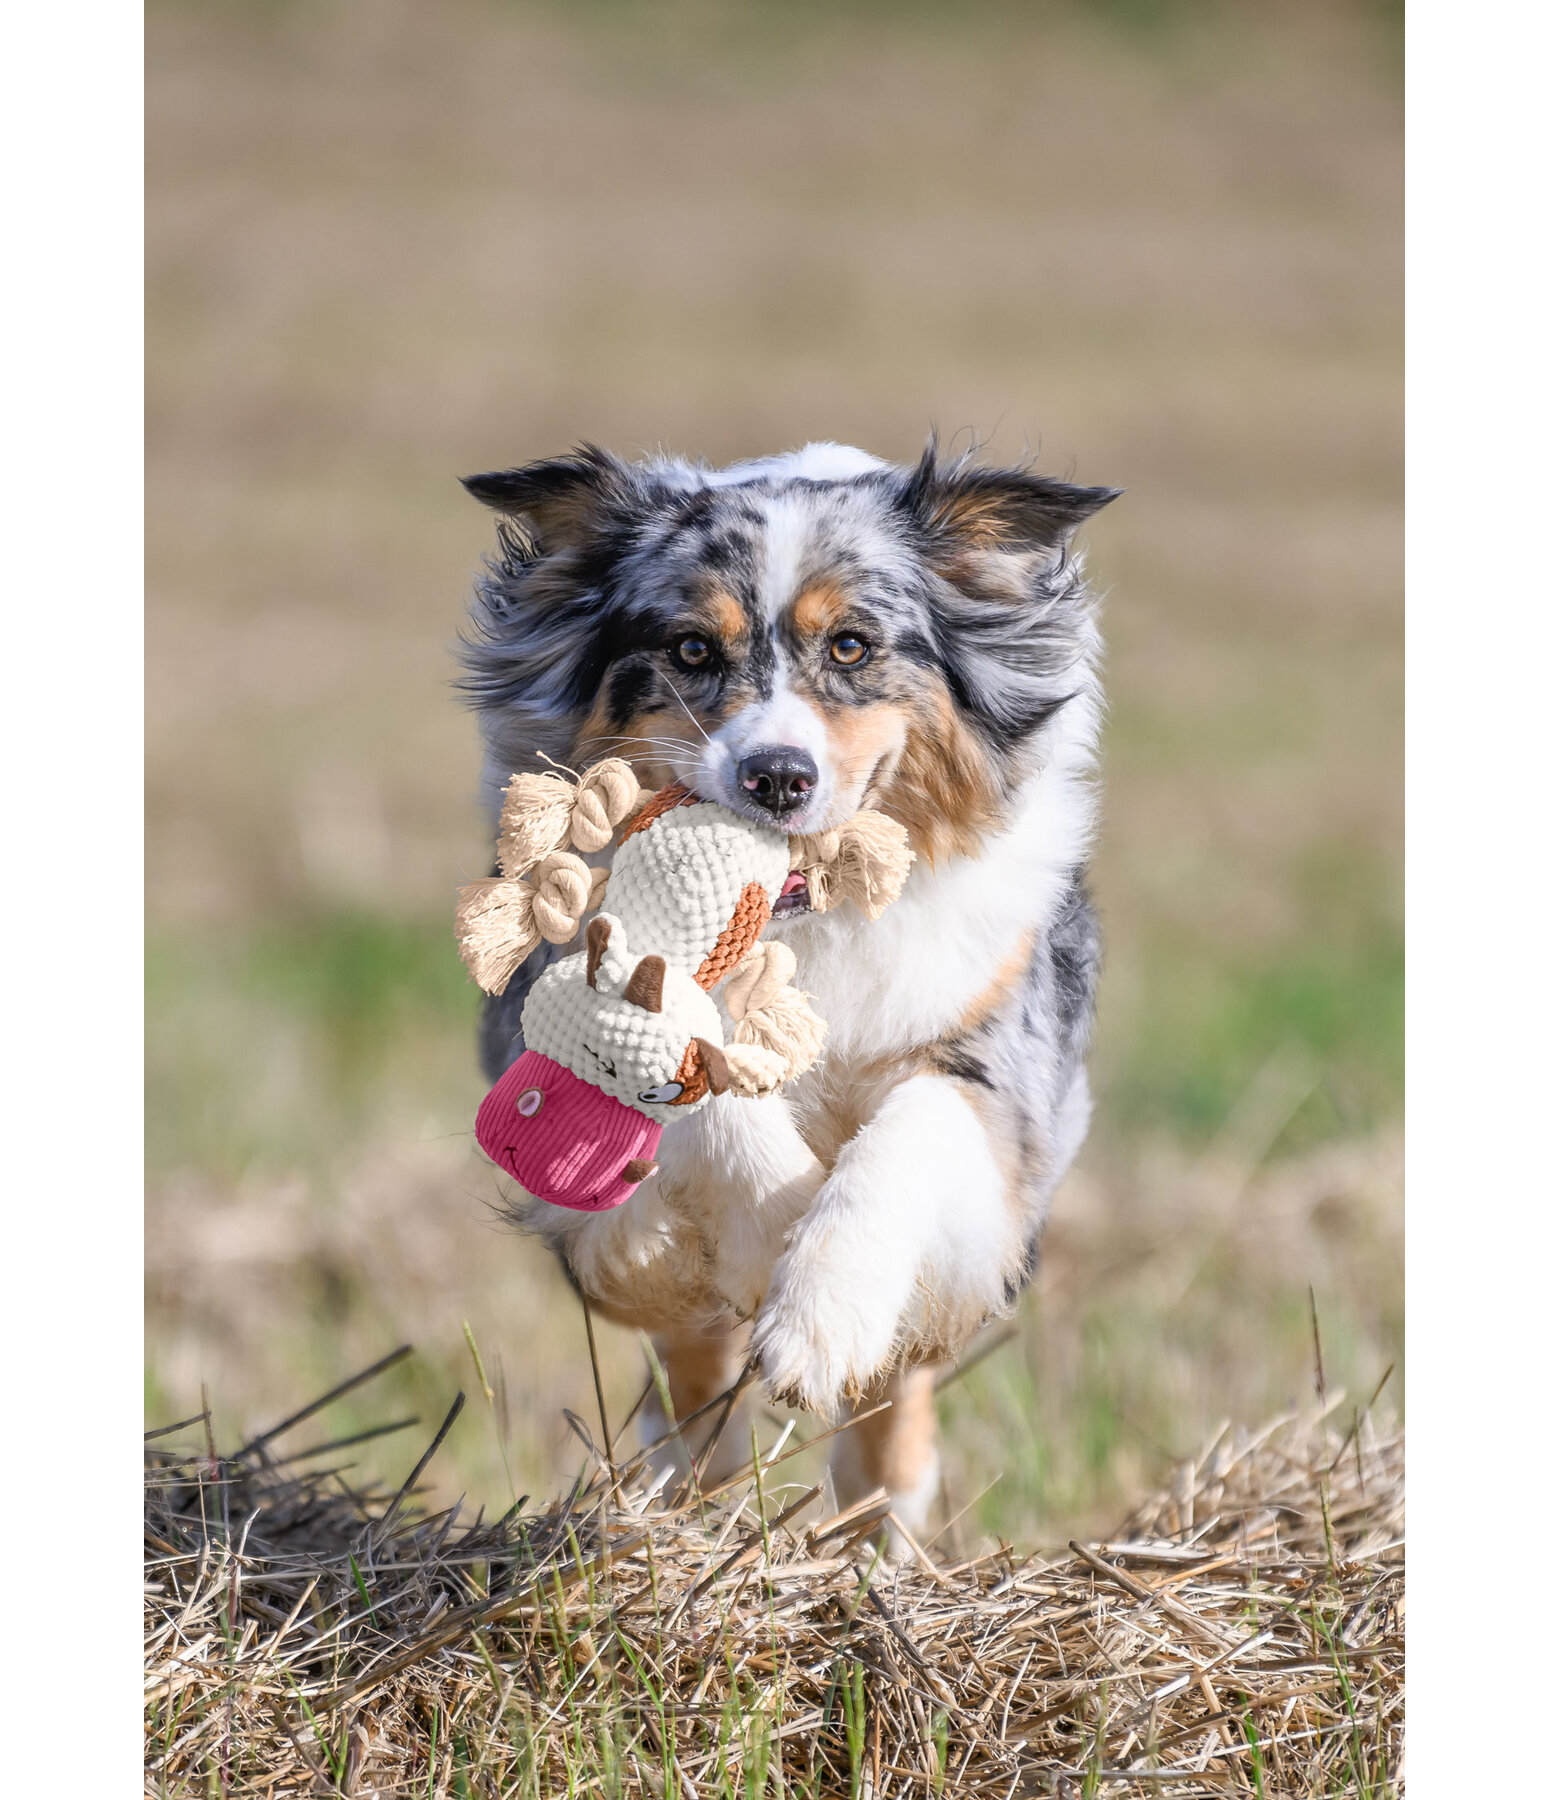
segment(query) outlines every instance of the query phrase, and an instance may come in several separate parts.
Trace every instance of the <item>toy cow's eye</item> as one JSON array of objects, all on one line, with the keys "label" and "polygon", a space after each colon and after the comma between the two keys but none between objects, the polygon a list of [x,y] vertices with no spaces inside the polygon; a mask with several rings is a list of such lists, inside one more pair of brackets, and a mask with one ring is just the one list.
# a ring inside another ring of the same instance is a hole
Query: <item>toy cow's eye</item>
[{"label": "toy cow's eye", "polygon": [[637,1098],[641,1103],[652,1104],[669,1104],[683,1093],[683,1084],[675,1081],[670,1081],[639,1092]]},{"label": "toy cow's eye", "polygon": [[704,669],[713,659],[713,650],[708,640],[700,636],[691,634],[680,639],[672,646],[671,657],[681,668],[689,670]]},{"label": "toy cow's eye", "polygon": [[854,634],[842,633],[830,641],[829,652],[832,660],[842,666],[857,667],[866,661],[870,654],[870,649],[866,642]]}]

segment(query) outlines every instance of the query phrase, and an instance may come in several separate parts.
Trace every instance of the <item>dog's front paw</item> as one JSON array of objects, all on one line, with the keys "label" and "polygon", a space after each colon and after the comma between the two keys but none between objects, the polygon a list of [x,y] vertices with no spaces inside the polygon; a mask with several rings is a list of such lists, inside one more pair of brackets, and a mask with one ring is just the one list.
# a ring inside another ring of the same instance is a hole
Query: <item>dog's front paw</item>
[{"label": "dog's front paw", "polygon": [[762,1376],[774,1397],[832,1418],[842,1399],[855,1399],[887,1363],[899,1322],[896,1308],[884,1300],[862,1266],[838,1267],[803,1254],[799,1244],[777,1263],[767,1298],[755,1322],[752,1347]]}]

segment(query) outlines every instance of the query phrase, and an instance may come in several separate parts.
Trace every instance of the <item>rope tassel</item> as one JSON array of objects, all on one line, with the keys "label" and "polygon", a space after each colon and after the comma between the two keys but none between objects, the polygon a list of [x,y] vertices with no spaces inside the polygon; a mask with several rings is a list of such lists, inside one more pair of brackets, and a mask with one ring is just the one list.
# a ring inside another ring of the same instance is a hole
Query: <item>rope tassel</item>
[{"label": "rope tassel", "polygon": [[541,941],[566,944],[577,934],[582,915],[599,907],[606,890],[609,872],[591,868],[576,855],[556,851],[537,866],[534,881],[494,877],[465,884],[459,890],[454,926],[460,955],[477,986],[494,996],[503,993],[519,966]]},{"label": "rope tassel", "polygon": [[610,758],[593,766],[575,783],[555,772],[513,774],[504,791],[496,857],[503,877],[521,877],[536,865],[569,847],[589,855],[608,847],[616,828],[653,797],[650,791],[642,789],[632,769],[622,759]]},{"label": "rope tassel", "polygon": [[[808,997],[792,985],[797,960],[788,945],[772,940],[759,943],[726,982],[722,992],[729,1012],[737,1023],[729,1056],[734,1092],[762,1094],[805,1072],[818,1059],[826,1027],[812,1008]],[[752,1053],[747,1056],[733,1056],[738,1049]]]},{"label": "rope tassel", "polygon": [[794,868],[800,870],[808,883],[809,903],[815,912],[829,912],[846,900],[853,900],[868,920],[875,920],[900,894],[915,856],[903,825],[881,813],[865,810],[836,830],[793,840]]}]

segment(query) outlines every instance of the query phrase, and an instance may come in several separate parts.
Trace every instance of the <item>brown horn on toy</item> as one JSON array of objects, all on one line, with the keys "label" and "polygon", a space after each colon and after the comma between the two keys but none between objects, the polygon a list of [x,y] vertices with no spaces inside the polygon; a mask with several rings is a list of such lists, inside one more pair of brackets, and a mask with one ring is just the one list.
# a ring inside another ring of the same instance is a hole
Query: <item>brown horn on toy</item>
[{"label": "brown horn on toy", "polygon": [[694,1038],[693,1042],[697,1048],[713,1095],[721,1095],[728,1091],[730,1084],[730,1077],[726,1058],[721,1048],[702,1038]]},{"label": "brown horn on toy", "polygon": [[663,994],[666,966],[664,958],[659,955],[649,955],[642,958],[633,971],[623,992],[625,1000],[649,1012],[660,1013],[662,1009]]},{"label": "brown horn on toy", "polygon": [[589,923],[586,933],[586,984],[591,988],[596,988],[596,974],[611,937],[611,925],[607,919],[595,918]]}]

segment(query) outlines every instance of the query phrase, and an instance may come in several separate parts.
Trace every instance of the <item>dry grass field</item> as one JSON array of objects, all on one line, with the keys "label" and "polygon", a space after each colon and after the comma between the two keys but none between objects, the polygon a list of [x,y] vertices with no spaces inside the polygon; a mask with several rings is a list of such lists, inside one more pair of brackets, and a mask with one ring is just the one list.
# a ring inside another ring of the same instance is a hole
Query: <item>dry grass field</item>
[{"label": "dry grass field", "polygon": [[[1111,641],[1106,828],[1095,880],[1109,938],[1093,1137],[1058,1205],[1046,1265],[1015,1336],[946,1394],[948,1492],[966,1557],[987,1533],[1055,1545],[1117,1519],[1224,1418],[1256,1421],[1311,1389],[1310,1286],[1330,1385],[1402,1402],[1400,779],[1400,127],[1398,26],[1387,7],[1313,4],[682,4],[371,0],[153,0],[149,10],[150,521],[148,1423],[199,1413],[204,1386],[228,1444],[408,1339],[419,1354],[327,1419],[327,1436],[412,1412],[429,1435],[459,1387],[477,1393],[467,1322],[496,1399],[468,1407],[430,1469],[430,1499],[505,1508],[513,1491],[550,1495],[583,1464],[561,1410],[595,1413],[581,1317],[542,1254],[496,1227],[494,1178],[472,1149],[474,1000],[450,943],[452,890],[485,865],[473,729],[448,689],[461,600],[491,530],[454,478],[592,438],[623,451],[658,444],[720,460],[829,436],[908,458],[929,429],[1128,490],[1089,533]],[[605,1327],[599,1343],[606,1394],[621,1416],[643,1377],[639,1346]],[[355,1449],[356,1475],[397,1487],[418,1451],[394,1436]]]},{"label": "dry grass field", "polygon": [[719,1488],[663,1483],[595,1445],[569,1491],[544,1505],[515,1504],[498,1519],[419,1511],[401,1494],[352,1488],[327,1466],[341,1451],[274,1430],[228,1456],[151,1447],[147,1470],[147,1771],[154,1800],[275,1794],[521,1800],[598,1795],[613,1800],[937,1800],[937,1796],[1272,1795],[1387,1800],[1403,1790],[1405,1642],[1404,1438],[1363,1411],[1344,1431],[1319,1409],[1214,1436],[1106,1540],[1028,1555],[999,1542],[968,1558],[935,1538],[906,1563],[885,1559],[875,1541],[886,1494],[831,1513],[819,1486],[789,1475],[793,1450],[753,1437],[742,1474]]}]

